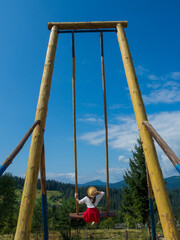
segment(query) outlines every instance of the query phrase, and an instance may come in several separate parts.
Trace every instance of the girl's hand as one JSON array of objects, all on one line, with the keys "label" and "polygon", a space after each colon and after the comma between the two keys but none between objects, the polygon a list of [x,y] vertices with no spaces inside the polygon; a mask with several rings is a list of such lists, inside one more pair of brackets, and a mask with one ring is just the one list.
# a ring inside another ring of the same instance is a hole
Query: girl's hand
[{"label": "girl's hand", "polygon": [[95,195],[101,194],[101,191],[97,191],[96,190]]},{"label": "girl's hand", "polygon": [[75,198],[77,202],[79,202],[78,195],[78,193],[75,193]]}]

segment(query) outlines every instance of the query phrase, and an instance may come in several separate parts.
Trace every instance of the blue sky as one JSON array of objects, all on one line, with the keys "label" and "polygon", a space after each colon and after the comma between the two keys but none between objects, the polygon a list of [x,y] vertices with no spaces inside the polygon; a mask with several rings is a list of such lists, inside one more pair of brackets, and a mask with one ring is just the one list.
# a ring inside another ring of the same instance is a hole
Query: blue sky
[{"label": "blue sky", "polygon": [[[0,153],[1,164],[17,144],[34,121],[36,108],[46,52],[50,33],[46,26],[48,22],[108,21],[127,20],[129,26],[125,29],[149,121],[164,139],[172,148],[179,157],[180,155],[180,111],[179,107],[180,99],[180,67],[179,62],[180,50],[179,46],[180,38],[179,26],[180,22],[179,12],[180,6],[179,1],[140,1],[93,0],[89,2],[79,0],[75,1],[40,0],[24,1],[7,1],[1,1],[0,15],[1,25],[0,52],[0,67],[1,71],[0,90]],[[105,151],[104,132],[103,101],[100,54],[100,41],[98,33],[75,34],[76,68],[77,135],[78,177],[79,182],[83,183],[91,180],[98,179],[105,181]],[[55,179],[65,182],[74,182],[73,125],[72,112],[72,71],[71,38],[70,34],[59,35],[49,102],[45,133],[45,146],[47,178]],[[117,38],[115,33],[104,33],[104,46],[107,104],[109,135],[109,160],[110,182],[116,182],[122,180],[124,171],[128,168],[128,161],[137,139],[138,132],[123,66]],[[8,170],[14,175],[25,176],[31,139],[29,139],[24,147]],[[162,151],[157,147],[158,154],[164,177],[177,175],[176,171]]]}]

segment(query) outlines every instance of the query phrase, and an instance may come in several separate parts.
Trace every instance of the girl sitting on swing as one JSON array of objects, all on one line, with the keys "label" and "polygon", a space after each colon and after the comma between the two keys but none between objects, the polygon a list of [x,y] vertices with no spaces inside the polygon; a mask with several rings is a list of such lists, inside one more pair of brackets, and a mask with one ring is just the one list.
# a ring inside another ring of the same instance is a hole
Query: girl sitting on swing
[{"label": "girl sitting on swing", "polygon": [[77,202],[80,204],[86,203],[85,204],[87,205],[87,209],[86,210],[83,214],[83,218],[85,222],[95,224],[93,223],[98,223],[99,221],[100,216],[99,211],[96,207],[101,199],[104,195],[105,194],[102,190],[101,192],[96,190],[96,188],[92,186],[93,187],[89,187],[87,192],[88,196],[86,196],[80,200],[78,198],[78,193],[75,193],[75,197]]}]

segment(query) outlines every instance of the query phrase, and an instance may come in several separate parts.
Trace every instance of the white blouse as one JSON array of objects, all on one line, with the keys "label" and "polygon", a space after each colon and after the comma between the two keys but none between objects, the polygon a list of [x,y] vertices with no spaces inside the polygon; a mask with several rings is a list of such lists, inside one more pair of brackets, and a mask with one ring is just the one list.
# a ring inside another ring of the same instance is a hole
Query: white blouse
[{"label": "white blouse", "polygon": [[87,208],[95,208],[98,204],[101,199],[104,195],[106,193],[102,192],[96,196],[96,200],[94,204],[92,203],[93,199],[91,199],[88,197],[87,196],[77,202],[80,204],[81,204],[85,203],[87,206]]}]

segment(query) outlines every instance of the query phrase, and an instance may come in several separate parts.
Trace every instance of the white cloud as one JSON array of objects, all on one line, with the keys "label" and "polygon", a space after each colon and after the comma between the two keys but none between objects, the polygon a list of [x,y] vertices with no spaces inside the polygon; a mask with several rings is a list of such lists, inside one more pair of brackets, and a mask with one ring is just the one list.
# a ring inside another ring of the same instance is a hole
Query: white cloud
[{"label": "white cloud", "polygon": [[180,135],[178,134],[176,134],[180,132],[180,111],[177,111],[173,112],[164,112],[156,114],[154,114],[149,116],[149,121],[162,138],[163,138],[172,149],[175,153],[180,154],[180,148],[179,150],[180,140]]},{"label": "white cloud", "polygon": [[[117,118],[117,124],[109,124],[108,131],[109,146],[115,149],[126,149],[127,151],[131,151],[132,147],[136,142],[136,140],[138,136],[138,132],[137,125],[135,121],[135,118],[124,116],[126,117],[121,117]],[[84,134],[80,137],[81,140],[85,140],[88,144],[97,145],[95,146],[102,144],[105,140],[105,136],[104,129],[96,131],[88,132]],[[128,130],[128,135],[127,133]]]},{"label": "white cloud", "polygon": [[147,69],[140,65],[139,65],[135,67],[136,74],[142,77],[146,77],[150,80],[155,81],[160,81],[175,80],[180,80],[180,72],[172,72],[162,75],[159,76],[151,73],[148,72],[150,72],[149,69]]},{"label": "white cloud", "polygon": [[[111,183],[112,183],[123,180],[123,176],[125,172],[128,169],[126,168],[109,168],[109,179]],[[99,169],[101,170],[97,170],[97,175],[100,177],[98,178],[105,182],[106,180],[106,169]]]},{"label": "white cloud", "polygon": [[[154,84],[148,84],[146,87],[154,89],[147,95],[143,95],[143,98],[146,105],[151,104],[166,103],[170,104],[178,102],[180,102],[180,83],[173,80],[172,79],[178,79],[179,75],[178,73],[172,73],[168,74],[164,77],[162,75],[161,80],[164,78],[166,80],[165,82],[161,82]],[[166,76],[171,76],[171,79],[172,80],[167,81],[168,77]]]},{"label": "white cloud", "polygon": [[125,157],[126,156],[120,155],[118,158],[119,161],[123,160]]},{"label": "white cloud", "polygon": [[160,76],[150,73],[149,74],[149,70],[144,68],[141,66],[137,66],[136,69],[136,74],[140,76],[147,79],[152,80],[147,82],[147,88],[152,89],[152,90],[149,94],[143,95],[143,99],[145,103],[145,104],[149,105],[150,104],[156,104],[163,103],[170,104],[180,102],[180,83],[176,81],[180,79],[180,72],[171,72]]},{"label": "white cloud", "polygon": [[[118,150],[120,154],[117,160],[117,167],[118,163],[123,164],[123,168],[116,167],[110,168],[109,171],[110,182],[116,182],[122,180],[125,172],[128,167],[129,158],[132,157],[132,151],[139,135],[135,117],[125,115],[127,116],[116,117],[116,124],[109,124],[109,148]],[[178,156],[180,156],[180,134],[176,134],[180,132],[180,111],[176,111],[172,112],[163,112],[149,115],[148,117],[149,121],[162,138],[163,138],[176,154]],[[160,147],[156,143],[156,147],[164,178],[169,176],[178,175],[176,170],[170,161],[166,156]],[[81,136],[81,140],[85,141],[89,144],[97,146],[98,145],[104,144],[105,139],[104,134],[104,126],[102,129],[93,131],[85,133]],[[92,173],[88,175],[78,174],[78,183],[86,182],[98,179],[102,181],[106,181],[106,169],[101,169],[96,172]],[[48,179],[55,179],[59,181],[66,182],[74,183],[75,173],[54,173],[50,172],[46,174]]]},{"label": "white cloud", "polygon": [[[65,183],[68,183],[75,184],[75,173],[61,173],[47,172],[46,177],[47,179],[51,179]],[[88,176],[87,174],[85,175],[78,174],[78,183],[85,183],[90,181],[97,180],[97,179],[101,180],[101,176],[98,178],[96,174],[93,178],[92,174],[91,174]]]},{"label": "white cloud", "polygon": [[53,179],[58,181],[74,183],[75,175],[75,173],[61,173],[47,172],[46,174],[46,178],[49,179]]},{"label": "white cloud", "polygon": [[143,95],[143,97],[144,103],[148,105],[149,104],[167,103],[171,103],[180,102],[180,89],[169,89],[161,88],[163,89],[159,89],[155,90],[148,95]]},{"label": "white cloud", "polygon": [[170,79],[171,80],[179,80],[180,78],[180,72],[172,72],[167,74],[159,76],[153,74],[149,74],[148,77],[149,80],[157,80],[155,81],[159,80],[162,81],[166,81]]},{"label": "white cloud", "polygon": [[149,71],[149,70],[139,65],[135,67],[136,74],[140,76],[142,76],[146,75]]},{"label": "white cloud", "polygon": [[[178,112],[165,112],[158,114],[150,115],[149,117],[149,121],[151,124],[161,137],[169,146],[174,152],[177,156],[180,156],[180,151],[179,147],[180,143],[180,136],[177,134],[180,130],[180,111],[176,111]],[[165,177],[169,177],[175,175],[177,175],[177,171],[169,159],[163,151],[155,141],[155,143],[157,152],[164,178]]]},{"label": "white cloud", "polygon": [[[117,167],[109,168],[109,176],[110,182],[116,182],[122,180],[125,172],[129,167],[128,163],[131,156],[132,158],[132,151],[139,135],[135,117],[125,115],[127,116],[116,117],[116,124],[109,124],[109,148],[119,150],[119,156],[117,159]],[[173,112],[163,112],[149,115],[148,118],[150,123],[164,140],[170,146],[177,156],[180,156],[180,135],[178,134],[180,131],[180,111],[175,111]],[[167,177],[178,175],[178,173],[170,161],[159,146],[155,143],[164,178]],[[89,144],[96,145],[104,144],[104,127],[101,130],[84,133],[81,137],[81,140],[85,141]],[[81,183],[90,181],[98,179],[102,181],[106,181],[106,171],[104,168],[98,170],[95,172],[84,175],[82,173],[78,174],[78,182]],[[75,174],[70,172],[68,173],[60,173],[46,172],[47,179],[54,179],[59,181],[66,182],[74,183]],[[123,168],[119,168],[118,164],[123,164]]]},{"label": "white cloud", "polygon": [[147,87],[150,88],[156,89],[160,87],[162,85],[160,84],[156,84],[152,83],[154,84],[147,84]]},{"label": "white cloud", "polygon": [[[117,118],[117,123],[109,125],[109,147],[123,152],[123,156],[127,155],[127,158],[131,157],[131,151],[133,150],[134,146],[137,142],[137,138],[139,135],[135,118],[126,116]],[[180,111],[173,112],[165,112],[149,115],[149,121],[156,130],[172,149],[177,155],[180,155],[180,147],[179,149],[180,141],[180,134],[176,134],[180,132]],[[83,134],[81,137],[81,139],[86,141],[89,144],[98,145],[104,142],[104,128],[103,130],[95,131]],[[162,168],[165,177],[169,176],[173,173],[175,174],[176,172],[170,161],[167,166],[164,159],[162,150],[158,146],[157,150],[159,155],[159,157]],[[123,160],[122,155],[120,155],[119,160]]]},{"label": "white cloud", "polygon": [[156,75],[150,74],[148,77],[148,79],[153,80],[159,80],[159,79]]},{"label": "white cloud", "polygon": [[79,137],[79,139],[84,140],[90,144],[98,146],[96,145],[98,145],[104,142],[105,137],[103,136],[105,135],[104,128],[103,130],[95,131],[86,133]]},{"label": "white cloud", "polygon": [[120,109],[125,107],[125,105],[121,104],[112,104],[114,105],[110,106],[110,109],[114,110],[115,109]]},{"label": "white cloud", "polygon": [[128,163],[129,162],[129,158],[125,157],[127,156],[121,155],[118,157],[118,161],[122,162],[120,161]]},{"label": "white cloud", "polygon": [[101,124],[105,121],[104,120],[98,117],[90,116],[88,117],[86,117],[77,119],[77,121],[82,122],[86,122],[92,124]]},{"label": "white cloud", "polygon": [[180,72],[172,72],[168,74],[167,77],[168,78],[176,80],[180,80]]},{"label": "white cloud", "polygon": [[172,87],[174,89],[178,89],[180,86],[180,84],[177,82],[173,81],[169,81],[167,82],[162,86],[165,87]]},{"label": "white cloud", "polygon": [[117,118],[117,124],[113,124],[109,125],[109,146],[110,146],[114,149],[123,149],[127,151],[131,151],[133,146],[135,145],[137,137],[138,137],[138,130],[137,125],[135,119],[135,117],[131,117],[123,116],[125,117],[121,117]]}]

